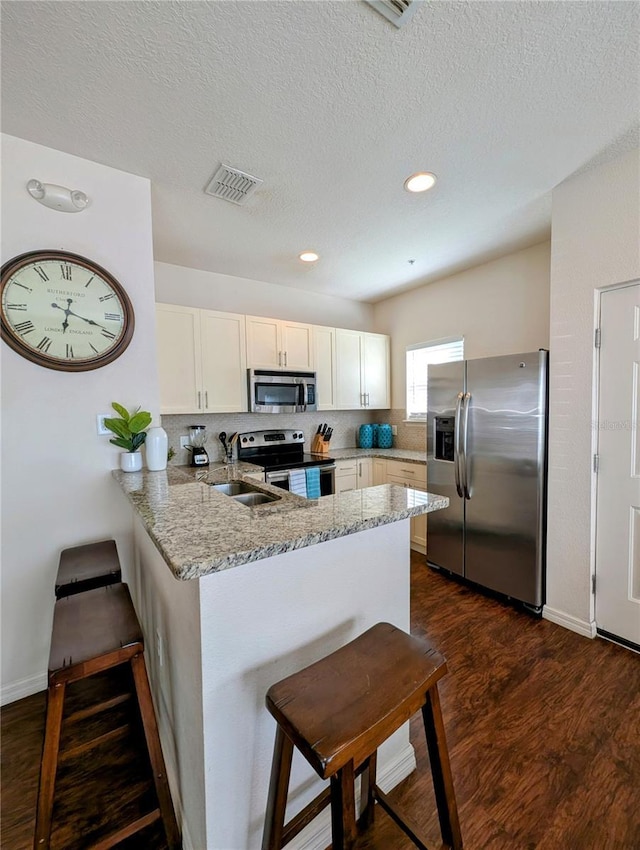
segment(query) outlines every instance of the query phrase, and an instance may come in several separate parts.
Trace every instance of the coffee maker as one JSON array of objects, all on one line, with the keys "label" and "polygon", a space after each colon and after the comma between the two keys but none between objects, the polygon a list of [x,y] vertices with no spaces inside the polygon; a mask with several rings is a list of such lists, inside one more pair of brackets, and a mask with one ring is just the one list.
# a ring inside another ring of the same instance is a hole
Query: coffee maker
[{"label": "coffee maker", "polygon": [[191,445],[187,447],[191,454],[191,466],[196,467],[209,465],[209,458],[204,446],[207,440],[206,427],[201,425],[193,425],[189,427],[189,437]]}]

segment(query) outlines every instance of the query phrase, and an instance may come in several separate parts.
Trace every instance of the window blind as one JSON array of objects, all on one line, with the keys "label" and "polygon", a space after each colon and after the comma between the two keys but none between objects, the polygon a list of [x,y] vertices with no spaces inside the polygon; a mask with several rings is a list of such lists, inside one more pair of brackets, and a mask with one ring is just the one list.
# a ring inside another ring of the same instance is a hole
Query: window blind
[{"label": "window blind", "polygon": [[428,366],[432,364],[459,361],[464,359],[464,340],[461,336],[408,346],[406,352],[406,407],[408,420],[426,421],[428,405],[427,395]]}]

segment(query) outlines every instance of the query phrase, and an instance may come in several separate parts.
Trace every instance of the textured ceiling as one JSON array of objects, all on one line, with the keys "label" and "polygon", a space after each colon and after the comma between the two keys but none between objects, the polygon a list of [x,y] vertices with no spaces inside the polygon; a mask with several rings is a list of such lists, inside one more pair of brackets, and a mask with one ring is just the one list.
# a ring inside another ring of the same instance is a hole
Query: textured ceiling
[{"label": "textured ceiling", "polygon": [[[592,160],[635,143],[640,112],[639,59],[640,4],[632,2],[424,2],[407,26],[399,30],[360,0],[256,0],[201,2],[2,2],[2,131],[152,179],[155,255],[158,260],[362,300],[373,300],[540,241],[550,234],[550,189]],[[258,191],[243,208],[202,194],[203,189],[221,161],[264,179]],[[433,191],[412,197],[401,188],[405,177],[418,170],[432,170],[440,178]],[[303,267],[296,255],[308,247],[321,253],[320,263]]]}]

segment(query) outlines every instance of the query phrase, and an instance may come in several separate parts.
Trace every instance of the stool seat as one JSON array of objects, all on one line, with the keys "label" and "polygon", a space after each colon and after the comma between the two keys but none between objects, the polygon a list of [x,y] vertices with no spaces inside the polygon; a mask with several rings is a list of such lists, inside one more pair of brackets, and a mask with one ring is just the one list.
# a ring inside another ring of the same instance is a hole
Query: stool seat
[{"label": "stool seat", "polygon": [[266,701],[268,709],[321,777],[326,779],[352,759],[357,765],[389,737],[389,728],[397,729],[423,705],[425,692],[447,672],[445,659],[434,649],[387,623],[379,623],[352,642],[312,665],[272,686],[267,693]]},{"label": "stool seat", "polygon": [[112,539],[65,549],[61,552],[55,586],[55,594],[57,599],[70,595],[121,581],[121,569],[115,541]]},{"label": "stool seat", "polygon": [[[442,840],[441,850],[462,850],[462,840],[438,694],[438,682],[447,672],[445,658],[425,641],[407,634],[388,623],[378,623],[353,641],[317,662],[271,686],[266,695],[266,705],[277,724],[271,775],[266,811],[262,850],[281,850],[327,806],[331,806],[332,850],[352,850],[359,830],[372,826],[376,804],[382,807],[420,850],[429,850],[417,828],[376,784],[377,748],[418,711],[422,711]],[[289,781],[294,746],[300,751],[320,777],[330,780],[330,785],[286,824],[285,819]],[[356,819],[354,781],[361,774],[361,812]]]},{"label": "stool seat", "polygon": [[126,584],[118,583],[61,598],[55,605],[52,637],[49,661],[49,684],[74,681],[88,675],[86,667],[87,661],[94,665],[102,658],[109,661],[108,667],[125,661],[143,650],[143,637]]},{"label": "stool seat", "polygon": [[76,744],[61,751],[61,727],[83,722],[126,702],[132,694],[120,693],[65,716],[65,695],[68,686],[77,681],[125,664],[129,667],[150,763],[158,804],[156,808],[129,822],[119,823],[110,834],[91,847],[102,850],[114,847],[144,829],[156,820],[162,820],[169,850],[179,850],[181,843],[170,794],[143,654],[143,637],[126,583],[117,583],[60,598],[55,604],[49,666],[46,722],[40,773],[34,844],[34,850],[47,850],[50,842],[56,775],[59,763],[84,756],[93,747],[112,741],[128,732],[129,724],[122,725],[97,736]]}]

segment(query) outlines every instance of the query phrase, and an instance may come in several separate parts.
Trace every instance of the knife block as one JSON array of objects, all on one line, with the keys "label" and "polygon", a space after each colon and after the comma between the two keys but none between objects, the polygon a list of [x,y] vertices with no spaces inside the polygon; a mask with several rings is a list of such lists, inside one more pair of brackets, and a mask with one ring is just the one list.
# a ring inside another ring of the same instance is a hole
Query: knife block
[{"label": "knife block", "polygon": [[323,439],[322,435],[316,434],[312,442],[311,447],[311,452],[315,454],[328,454],[329,450],[329,441]]}]

